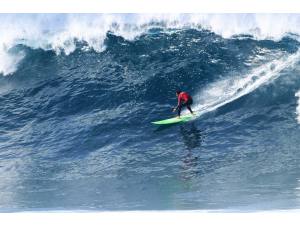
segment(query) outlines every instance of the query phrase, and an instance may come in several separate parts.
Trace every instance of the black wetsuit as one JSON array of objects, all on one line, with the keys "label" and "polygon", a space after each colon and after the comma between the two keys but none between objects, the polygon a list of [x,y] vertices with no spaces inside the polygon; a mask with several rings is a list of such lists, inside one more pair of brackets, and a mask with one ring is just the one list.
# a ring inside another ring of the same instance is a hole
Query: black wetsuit
[{"label": "black wetsuit", "polygon": [[180,116],[182,108],[183,107],[187,107],[188,111],[189,110],[192,114],[193,112],[190,106],[193,104],[193,100],[191,96],[189,94],[185,92],[181,92],[178,96],[178,103],[177,108],[178,112],[178,116]]}]

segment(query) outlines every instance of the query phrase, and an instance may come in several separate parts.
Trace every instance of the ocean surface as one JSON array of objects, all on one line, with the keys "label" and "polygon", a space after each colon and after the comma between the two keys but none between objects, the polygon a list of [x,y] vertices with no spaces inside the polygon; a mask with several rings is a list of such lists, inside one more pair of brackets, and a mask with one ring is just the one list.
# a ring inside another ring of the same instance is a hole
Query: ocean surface
[{"label": "ocean surface", "polygon": [[[0,20],[0,211],[73,210],[225,210],[247,211],[274,210],[291,210],[300,209],[300,15],[276,14],[210,14],[206,15],[184,14],[180,15],[168,14],[160,15],[138,14],[1,14]],[[176,116],[172,111],[177,102],[175,92],[177,88],[189,92],[194,98],[193,108],[199,115],[190,122],[169,126],[156,126],[150,122]]]}]

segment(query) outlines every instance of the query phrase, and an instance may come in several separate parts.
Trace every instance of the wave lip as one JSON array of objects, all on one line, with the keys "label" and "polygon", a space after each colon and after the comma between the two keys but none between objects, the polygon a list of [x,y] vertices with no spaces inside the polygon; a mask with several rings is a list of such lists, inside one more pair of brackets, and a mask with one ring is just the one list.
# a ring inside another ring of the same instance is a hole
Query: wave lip
[{"label": "wave lip", "polygon": [[15,72],[20,61],[25,57],[21,52],[9,53],[10,49],[17,45],[23,45],[35,49],[51,50],[59,54],[63,53],[67,55],[75,51],[77,41],[86,43],[88,45],[82,50],[92,49],[97,52],[101,52],[105,50],[105,39],[108,32],[111,32],[128,40],[132,40],[154,27],[159,27],[165,30],[172,29],[205,29],[227,38],[237,35],[242,35],[247,34],[258,39],[270,39],[279,40],[283,37],[291,33],[295,34],[293,38],[299,39],[300,31],[300,15],[296,14],[83,14],[55,14],[51,15],[33,14],[25,14],[16,16],[15,14],[10,14],[6,15],[0,15],[0,31],[2,35],[0,39],[0,73],[7,75]]}]

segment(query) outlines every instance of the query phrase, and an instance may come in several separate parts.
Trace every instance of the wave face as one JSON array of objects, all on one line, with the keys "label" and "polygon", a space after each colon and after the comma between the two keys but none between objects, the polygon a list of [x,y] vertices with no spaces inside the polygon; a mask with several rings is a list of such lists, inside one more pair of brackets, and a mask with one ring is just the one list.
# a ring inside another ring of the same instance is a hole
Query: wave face
[{"label": "wave face", "polygon": [[[299,209],[299,167],[300,163],[299,112],[299,91],[300,87],[299,68],[300,55],[299,46],[300,15],[257,15],[253,14],[199,15],[186,14],[180,15],[133,15],[75,15],[71,14],[43,15],[0,15],[0,72],[0,125],[0,170],[1,174],[0,191],[0,210],[130,210],[163,209],[244,210]],[[187,90],[194,98],[193,109],[198,111],[198,117],[191,122],[169,127],[156,127],[150,122],[173,116],[171,109],[176,103],[175,89]]]}]

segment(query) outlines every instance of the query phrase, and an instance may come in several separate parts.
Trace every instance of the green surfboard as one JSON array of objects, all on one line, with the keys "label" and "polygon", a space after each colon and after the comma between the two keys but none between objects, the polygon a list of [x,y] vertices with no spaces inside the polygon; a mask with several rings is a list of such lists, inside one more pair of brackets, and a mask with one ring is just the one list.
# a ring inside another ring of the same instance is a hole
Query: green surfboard
[{"label": "green surfboard", "polygon": [[160,125],[164,125],[173,124],[177,123],[186,122],[190,120],[196,116],[189,114],[187,115],[183,115],[179,118],[176,118],[176,117],[163,120],[152,122],[153,124]]}]

